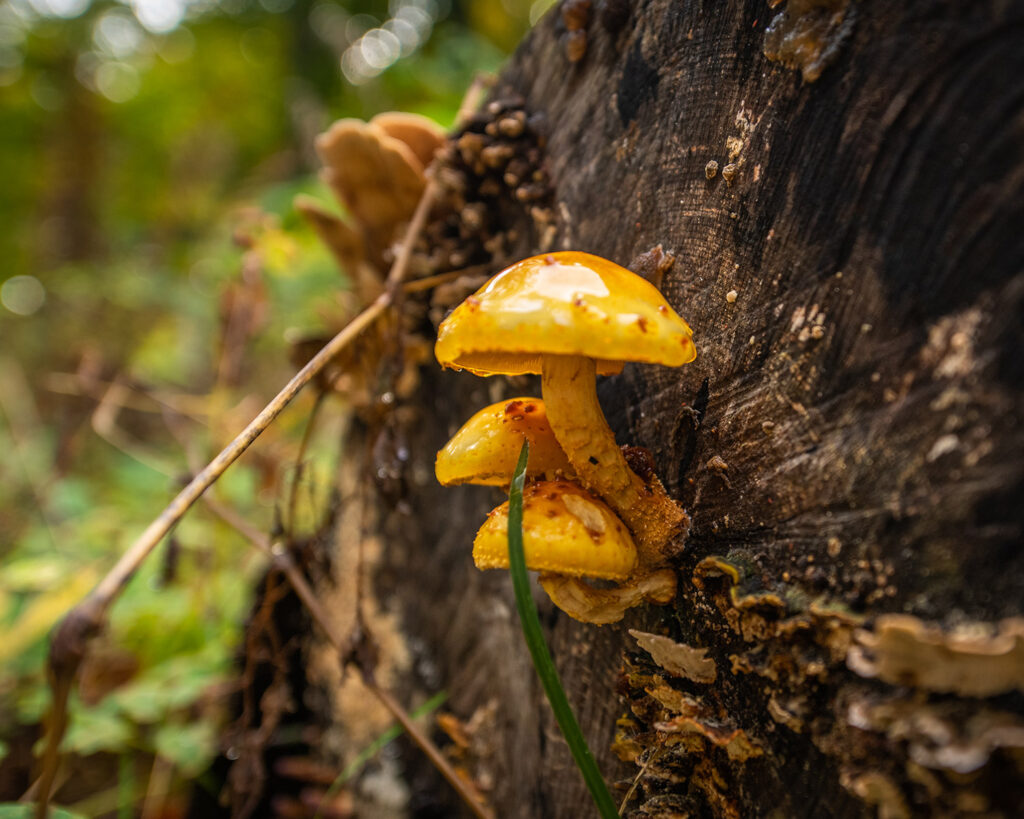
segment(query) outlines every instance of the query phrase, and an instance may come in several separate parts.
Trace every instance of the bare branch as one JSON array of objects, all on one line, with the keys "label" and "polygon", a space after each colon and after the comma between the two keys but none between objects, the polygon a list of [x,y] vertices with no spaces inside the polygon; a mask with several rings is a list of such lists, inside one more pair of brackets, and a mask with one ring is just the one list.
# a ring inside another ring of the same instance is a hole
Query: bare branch
[{"label": "bare branch", "polygon": [[[401,303],[404,280],[413,246],[436,198],[437,184],[431,179],[424,190],[386,280],[386,289],[318,352],[253,420],[204,468],[179,493],[134,542],[92,592],[65,616],[52,636],[48,664],[53,701],[47,721],[47,740],[43,755],[36,814],[38,819],[46,819],[60,757],[59,748],[67,726],[68,714],[67,703],[74,679],[87,650],[87,643],[104,627],[110,606],[143,562],[196,501],[277,417],[302,389],[342,350],[372,324],[388,308]],[[486,87],[485,81],[478,77],[467,92],[457,118],[458,124],[477,107]],[[433,748],[435,765],[444,761]],[[455,776],[459,791],[466,786]]]},{"label": "bare branch", "polygon": [[[87,650],[86,643],[103,628],[110,605],[155,547],[196,501],[277,417],[298,393],[342,350],[372,324],[392,303],[393,289],[384,292],[323,347],[288,383],[275,397],[168,505],[134,542],[92,592],[65,616],[52,637],[48,663],[53,695],[36,814],[39,819],[45,819],[59,760],[59,746],[67,726],[67,701],[75,675]],[[423,224],[435,187],[428,185],[412,222],[388,278],[389,283],[400,286],[409,257],[408,250]]]}]

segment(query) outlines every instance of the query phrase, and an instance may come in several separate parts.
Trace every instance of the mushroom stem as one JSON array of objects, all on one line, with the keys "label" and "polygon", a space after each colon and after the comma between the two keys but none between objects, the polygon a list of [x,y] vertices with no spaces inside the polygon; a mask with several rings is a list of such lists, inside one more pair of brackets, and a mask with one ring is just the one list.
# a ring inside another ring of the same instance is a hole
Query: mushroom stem
[{"label": "mushroom stem", "polygon": [[594,359],[581,356],[544,355],[543,359],[542,390],[550,425],[582,484],[606,501],[634,534],[641,566],[648,568],[664,565],[670,555],[666,547],[675,536],[684,531],[689,521],[687,513],[668,496],[656,477],[648,484],[630,469],[603,414],[596,393],[596,363]]}]

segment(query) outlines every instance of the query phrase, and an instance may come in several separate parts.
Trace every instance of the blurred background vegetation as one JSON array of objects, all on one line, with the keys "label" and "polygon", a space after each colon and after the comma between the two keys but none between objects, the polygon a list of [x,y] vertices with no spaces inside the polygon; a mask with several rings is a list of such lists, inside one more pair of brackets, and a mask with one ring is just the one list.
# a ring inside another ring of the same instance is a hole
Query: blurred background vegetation
[{"label": "blurred background vegetation", "polygon": [[[34,777],[31,755],[49,697],[43,672],[48,631],[95,583],[187,477],[231,438],[291,375],[286,337],[336,329],[346,311],[344,279],[290,206],[299,191],[331,200],[317,178],[313,140],[334,118],[397,110],[422,112],[448,127],[474,73],[495,71],[550,0],[2,0],[0,18],[0,451],[0,802],[18,799]],[[215,753],[225,695],[232,690],[232,664],[263,560],[236,532],[197,508],[131,583],[85,668],[65,746],[71,761],[65,774],[81,781],[64,800],[77,815],[138,814],[158,768],[172,796],[205,770]],[[278,520],[313,396],[304,395],[217,486],[216,495],[265,532]],[[292,529],[311,528],[329,490],[336,448],[314,449],[302,472],[303,500]]]}]

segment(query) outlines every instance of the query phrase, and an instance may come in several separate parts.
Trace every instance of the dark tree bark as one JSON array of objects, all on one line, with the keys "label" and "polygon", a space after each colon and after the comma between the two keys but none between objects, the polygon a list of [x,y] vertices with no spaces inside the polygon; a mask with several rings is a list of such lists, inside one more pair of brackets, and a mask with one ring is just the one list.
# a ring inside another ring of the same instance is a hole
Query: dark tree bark
[{"label": "dark tree bark", "polygon": [[[559,8],[540,23],[504,71],[495,97],[520,95],[546,137],[542,162],[552,180],[557,248],[588,250],[624,264],[659,243],[676,257],[660,288],[694,328],[699,358],[681,370],[635,365],[604,381],[599,396],[620,442],[650,448],[667,489],[688,508],[694,522],[678,567],[681,590],[674,606],[630,612],[623,623],[601,628],[577,624],[540,599],[554,656],[607,780],[626,787],[641,774],[626,812],[639,816],[802,816],[1015,815],[1024,801],[1024,561],[1021,550],[1024,449],[1021,427],[1024,170],[1024,8],[1020,2],[940,3],[768,2],[595,2],[589,10]],[[525,651],[505,573],[477,573],[469,560],[473,531],[501,497],[484,489],[439,489],[427,478],[384,520],[386,559],[376,585],[401,610],[405,628],[463,720],[494,699],[497,708],[467,766],[483,778],[501,817],[592,816],[587,794],[543,701]],[[429,475],[434,453],[473,410],[524,389],[467,375],[434,373],[425,378],[410,472]],[[682,667],[640,648],[630,628],[708,651],[714,679],[699,654],[668,646]],[[515,248],[520,256],[548,249],[526,231]]]}]

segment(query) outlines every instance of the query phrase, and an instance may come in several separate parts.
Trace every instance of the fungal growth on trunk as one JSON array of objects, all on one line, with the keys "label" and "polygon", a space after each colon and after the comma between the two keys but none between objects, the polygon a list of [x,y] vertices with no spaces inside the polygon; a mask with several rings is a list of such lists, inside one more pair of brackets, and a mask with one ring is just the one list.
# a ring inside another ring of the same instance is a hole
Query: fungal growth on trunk
[{"label": "fungal growth on trunk", "polygon": [[[668,495],[654,473],[639,476],[629,466],[606,421],[596,396],[596,375],[619,373],[627,360],[679,367],[695,357],[690,328],[649,282],[614,263],[586,253],[560,252],[526,259],[502,271],[456,308],[439,328],[435,353],[442,366],[483,375],[541,373],[544,399],[515,399],[544,407],[544,429],[503,424],[501,405],[490,406],[473,417],[438,455],[437,472],[440,482],[507,483],[522,439],[541,442],[538,454],[531,451],[530,478],[554,470],[569,478],[574,473],[579,486],[566,481],[531,485],[526,491],[534,507],[546,505],[543,514],[524,506],[524,538],[528,567],[541,571],[540,581],[556,604],[576,619],[596,623],[615,622],[629,608],[645,601],[665,604],[675,595],[675,571],[663,568],[682,543],[689,520],[684,510]],[[507,567],[507,505],[494,510],[477,537],[473,556],[479,568]],[[611,547],[604,543],[605,532],[622,528],[635,559],[610,574],[605,563]],[[618,581],[616,588],[596,588],[581,578]],[[565,543],[556,545],[559,530]]]},{"label": "fungal growth on trunk", "polygon": [[606,501],[629,527],[637,542],[642,567],[656,567],[666,563],[670,541],[685,532],[689,520],[684,510],[668,497],[657,478],[646,482],[629,468],[596,398],[596,375],[619,373],[627,360],[678,367],[696,357],[690,328],[649,282],[612,262],[581,252],[560,252],[526,259],[502,271],[455,309],[440,327],[435,353],[442,366],[470,371],[478,375],[541,373],[543,395],[551,427],[583,485]]}]

